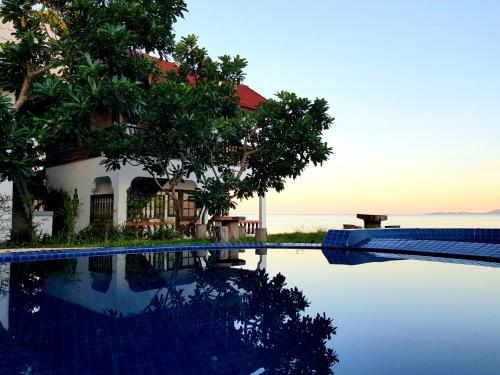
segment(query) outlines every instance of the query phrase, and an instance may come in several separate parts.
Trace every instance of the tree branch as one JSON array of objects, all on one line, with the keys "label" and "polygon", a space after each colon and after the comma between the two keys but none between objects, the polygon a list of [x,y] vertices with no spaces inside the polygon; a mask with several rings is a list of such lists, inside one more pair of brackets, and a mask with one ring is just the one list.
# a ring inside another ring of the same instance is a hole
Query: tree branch
[{"label": "tree branch", "polygon": [[41,75],[51,70],[54,65],[50,64],[35,70],[31,70],[31,63],[27,63],[27,69],[19,95],[13,106],[13,108],[18,110],[25,104],[28,99],[28,94],[31,83],[33,79],[40,75]]}]

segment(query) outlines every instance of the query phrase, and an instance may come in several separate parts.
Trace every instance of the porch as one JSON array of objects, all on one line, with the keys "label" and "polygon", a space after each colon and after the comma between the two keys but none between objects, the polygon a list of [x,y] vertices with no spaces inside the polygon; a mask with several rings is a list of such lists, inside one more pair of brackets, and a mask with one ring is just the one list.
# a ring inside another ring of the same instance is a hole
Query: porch
[{"label": "porch", "polygon": [[[116,214],[116,210],[122,210],[122,207],[118,206],[116,200],[120,198],[114,190],[110,179],[106,177],[98,177],[95,182],[95,188],[90,197],[90,214],[89,225],[122,225],[136,231],[139,238],[150,237],[157,231],[167,228],[175,229],[175,218],[174,201],[165,191],[161,190],[152,178],[142,177],[137,177],[132,180],[126,192],[126,214],[123,221],[119,220],[120,216]],[[196,225],[201,223],[201,218],[198,217],[198,210],[194,201],[193,195],[197,186],[194,181],[186,181],[177,189],[176,194],[181,206],[181,230],[185,235],[190,237],[196,235]],[[218,232],[220,227],[228,226],[230,240],[236,240],[243,236],[255,236],[257,229],[262,227],[262,220],[248,220],[244,217],[216,217],[212,235]],[[261,217],[265,210],[265,198],[261,197],[260,202]],[[160,180],[160,183],[166,184],[166,181]]]},{"label": "porch", "polygon": [[[140,166],[125,165],[118,170],[106,170],[104,163],[104,157],[100,156],[91,159],[50,167],[46,169],[48,183],[51,188],[63,190],[73,195],[77,193],[79,203],[79,210],[75,230],[79,231],[91,224],[104,225],[135,226],[145,236],[163,227],[174,227],[174,220],[173,205],[169,204],[167,196],[163,194],[149,174]],[[195,215],[196,207],[189,197],[197,187],[195,176],[178,185],[181,196],[183,216],[181,224],[188,227]],[[266,228],[266,204],[265,197],[259,197],[259,220],[243,220],[237,224],[245,228],[245,235],[255,235],[258,228]],[[142,203],[139,207],[134,203],[134,197],[138,196]],[[192,235],[195,225],[191,225],[188,234]]]}]

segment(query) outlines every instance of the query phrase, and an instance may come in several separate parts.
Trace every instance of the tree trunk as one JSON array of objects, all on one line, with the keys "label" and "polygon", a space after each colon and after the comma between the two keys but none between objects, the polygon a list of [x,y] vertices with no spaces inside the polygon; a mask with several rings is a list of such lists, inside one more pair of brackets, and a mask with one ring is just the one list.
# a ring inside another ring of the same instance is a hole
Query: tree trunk
[{"label": "tree trunk", "polygon": [[15,102],[13,106],[14,108],[18,110],[25,104],[28,99],[28,93],[31,81],[31,77],[29,73],[25,76],[25,77],[18,97]]},{"label": "tree trunk", "polygon": [[181,225],[182,213],[182,207],[181,202],[174,187],[171,191],[171,195],[173,200],[175,217],[175,228],[178,233],[182,233]]}]

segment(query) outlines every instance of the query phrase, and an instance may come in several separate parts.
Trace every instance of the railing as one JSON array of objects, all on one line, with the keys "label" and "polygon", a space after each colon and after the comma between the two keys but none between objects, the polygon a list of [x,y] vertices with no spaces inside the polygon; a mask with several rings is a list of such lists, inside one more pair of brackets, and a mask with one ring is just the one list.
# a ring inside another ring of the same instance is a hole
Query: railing
[{"label": "railing", "polygon": [[144,131],[144,129],[142,126],[129,123],[125,124],[125,133],[128,135],[133,135],[138,133]]},{"label": "railing", "polygon": [[150,220],[161,220],[165,219],[165,215],[167,208],[167,203],[168,199],[166,194],[163,192],[159,192],[153,196],[145,196],[130,194],[128,196],[127,216],[129,220],[145,221]]},{"label": "railing", "polygon": [[91,195],[90,217],[90,221],[92,224],[101,223],[108,223],[112,222],[113,218],[113,194],[106,194],[102,195]]},{"label": "railing", "polygon": [[244,220],[239,222],[239,226],[245,228],[245,234],[248,235],[255,235],[257,227],[258,229],[261,223],[259,220]]}]

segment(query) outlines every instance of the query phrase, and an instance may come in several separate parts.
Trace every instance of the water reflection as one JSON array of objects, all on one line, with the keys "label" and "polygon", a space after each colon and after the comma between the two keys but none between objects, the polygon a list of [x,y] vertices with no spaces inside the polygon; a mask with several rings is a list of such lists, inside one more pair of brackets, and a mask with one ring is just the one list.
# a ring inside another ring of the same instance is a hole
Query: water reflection
[{"label": "water reflection", "polygon": [[383,253],[358,251],[325,250],[322,250],[323,255],[330,264],[355,266],[370,263],[374,263],[404,260],[414,260],[430,262],[448,263],[489,267],[500,268],[500,263],[498,262],[456,258],[452,257],[445,257],[429,256],[414,254],[402,254],[385,252]]},{"label": "water reflection", "polygon": [[258,251],[259,261],[255,270],[235,268],[244,264],[237,251],[215,252],[199,251],[195,252],[138,254],[83,258],[45,262],[2,264],[0,270],[0,368],[9,370],[5,373],[44,373],[56,370],[61,374],[93,372],[122,374],[187,373],[248,374],[263,368],[268,373],[332,373],[332,367],[337,361],[337,354],[325,345],[336,331],[331,318],[323,315],[308,316],[304,311],[310,304],[300,289],[287,287],[285,276],[278,274],[272,277],[265,272],[267,252]]}]

